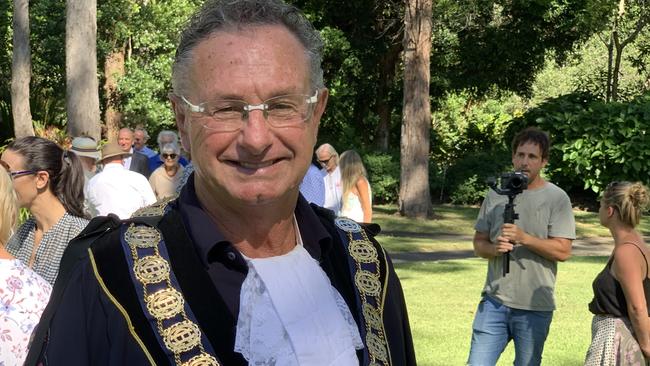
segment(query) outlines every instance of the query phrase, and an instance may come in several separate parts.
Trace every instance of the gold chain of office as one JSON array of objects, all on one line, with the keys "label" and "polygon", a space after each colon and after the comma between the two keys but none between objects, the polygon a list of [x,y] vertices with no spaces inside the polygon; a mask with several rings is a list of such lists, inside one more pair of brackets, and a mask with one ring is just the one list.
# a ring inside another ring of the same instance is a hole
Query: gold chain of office
[{"label": "gold chain of office", "polygon": [[337,227],[346,232],[349,240],[348,251],[350,257],[354,260],[356,269],[354,277],[355,284],[359,291],[362,307],[362,312],[366,330],[366,344],[370,359],[370,366],[390,366],[390,357],[382,319],[384,291],[380,279],[380,264],[377,249],[369,239],[366,233],[359,224],[347,218],[339,217],[334,221]]}]

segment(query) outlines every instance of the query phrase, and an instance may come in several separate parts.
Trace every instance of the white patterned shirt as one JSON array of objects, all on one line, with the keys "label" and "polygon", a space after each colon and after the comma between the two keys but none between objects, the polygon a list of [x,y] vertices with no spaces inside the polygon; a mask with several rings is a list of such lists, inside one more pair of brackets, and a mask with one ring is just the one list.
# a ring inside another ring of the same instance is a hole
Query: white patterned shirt
[{"label": "white patterned shirt", "polygon": [[38,323],[41,315],[49,299],[51,288],[49,283],[17,259],[0,259],[0,365],[9,366],[22,365],[27,355],[28,347],[32,332]]},{"label": "white patterned shirt", "polygon": [[[66,212],[60,220],[46,232],[44,233],[35,255],[35,259],[32,268],[33,270],[51,284],[56,280],[62,255],[70,240],[77,236],[86,226],[90,220],[74,216]],[[36,226],[35,219],[31,218],[26,221],[10,239],[6,247],[8,252],[25,263],[29,263],[34,247],[34,237]]]}]

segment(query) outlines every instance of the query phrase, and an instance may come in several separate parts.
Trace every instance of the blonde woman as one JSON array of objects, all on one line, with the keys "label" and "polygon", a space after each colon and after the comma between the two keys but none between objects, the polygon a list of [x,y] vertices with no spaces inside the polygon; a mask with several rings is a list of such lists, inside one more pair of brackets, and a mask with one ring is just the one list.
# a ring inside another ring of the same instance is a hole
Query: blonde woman
[{"label": "blonde woman", "polygon": [[342,204],[341,215],[352,219],[356,221],[369,223],[372,219],[372,199],[371,188],[367,177],[366,170],[358,153],[353,150],[348,150],[341,154],[339,164],[341,170],[342,192]]},{"label": "blonde woman", "polygon": [[650,258],[650,251],[644,242],[643,237],[635,228],[638,224],[642,213],[646,208],[650,200],[647,188],[640,183],[620,182],[612,182],[606,189],[601,200],[599,215],[601,224],[609,229],[614,240],[614,249],[604,269],[593,282],[594,297],[588,308],[594,315],[592,323],[592,341],[586,356],[585,365],[645,365],[650,355],[650,324],[648,299],[650,295],[650,280],[649,276]]},{"label": "blonde woman", "polygon": [[10,254],[5,249],[18,215],[16,196],[9,173],[9,166],[0,160],[0,213],[0,328],[2,332],[0,339],[0,365],[22,365],[27,354],[29,341],[32,332],[37,324],[49,298],[51,287],[45,280]]}]

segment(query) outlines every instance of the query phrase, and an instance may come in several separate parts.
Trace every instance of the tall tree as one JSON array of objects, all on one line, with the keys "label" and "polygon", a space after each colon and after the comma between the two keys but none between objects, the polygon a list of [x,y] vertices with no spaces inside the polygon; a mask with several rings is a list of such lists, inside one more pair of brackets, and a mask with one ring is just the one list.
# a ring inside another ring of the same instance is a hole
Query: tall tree
[{"label": "tall tree", "polygon": [[68,133],[72,136],[87,135],[99,140],[101,136],[98,81],[97,76],[97,54],[96,49],[97,27],[96,22],[97,4],[96,0],[66,0],[66,107],[68,119]]},{"label": "tall tree", "polygon": [[621,64],[623,53],[626,46],[635,41],[644,28],[650,24],[650,1],[646,0],[619,0],[618,6],[614,11],[611,23],[611,29],[606,40],[601,38],[607,47],[608,53],[607,78],[606,93],[606,102],[619,100],[619,83]]},{"label": "tall tree", "polygon": [[431,118],[429,92],[430,70],[430,60],[432,29],[432,0],[408,0],[405,8],[404,49],[404,76],[403,113],[401,139],[401,165],[399,207],[400,213],[408,217],[428,217],[432,212],[429,185],[429,157]]},{"label": "tall tree", "polygon": [[32,118],[30,108],[31,53],[29,39],[30,35],[29,18],[29,0],[14,0],[13,25],[14,32],[13,37],[12,77],[11,86],[12,113],[14,122],[14,132],[16,137],[20,137],[34,135],[34,129],[32,123]]}]

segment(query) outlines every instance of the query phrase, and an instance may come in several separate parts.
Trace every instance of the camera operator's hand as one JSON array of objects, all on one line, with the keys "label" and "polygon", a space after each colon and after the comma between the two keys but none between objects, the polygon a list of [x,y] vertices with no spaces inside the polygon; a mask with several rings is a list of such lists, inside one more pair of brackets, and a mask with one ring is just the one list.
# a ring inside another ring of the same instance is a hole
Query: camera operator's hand
[{"label": "camera operator's hand", "polygon": [[498,237],[497,236],[497,241],[495,245],[494,246],[496,251],[495,256],[499,256],[510,251],[514,249],[514,244],[506,237],[502,235]]},{"label": "camera operator's hand", "polygon": [[505,223],[507,224],[503,224],[501,236],[505,238],[509,241],[514,244],[521,244],[526,242],[527,233],[518,227],[517,225],[513,224]]}]

